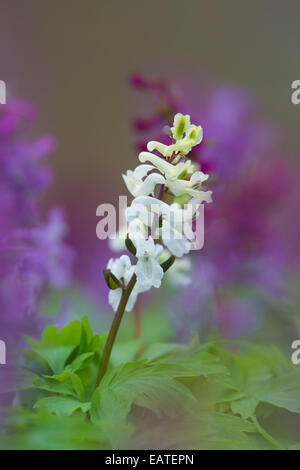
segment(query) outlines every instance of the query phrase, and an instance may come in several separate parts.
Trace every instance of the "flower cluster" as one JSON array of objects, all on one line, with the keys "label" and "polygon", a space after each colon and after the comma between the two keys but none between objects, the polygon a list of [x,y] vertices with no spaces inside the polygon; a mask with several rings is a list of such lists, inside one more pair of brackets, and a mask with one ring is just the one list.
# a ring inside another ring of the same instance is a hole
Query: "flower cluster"
[{"label": "flower cluster", "polygon": [[[118,260],[110,259],[105,272],[105,278],[110,289],[109,302],[116,312],[123,292],[133,276],[136,276],[136,282],[127,303],[126,310],[131,311],[139,293],[147,291],[153,287],[159,288],[164,274],[175,261],[175,257],[180,258],[190,251],[192,236],[190,231],[185,229],[188,225],[190,229],[197,216],[200,205],[204,202],[211,202],[211,191],[203,191],[202,186],[203,182],[207,180],[208,176],[198,169],[197,165],[186,158],[187,154],[202,140],[202,127],[191,124],[189,115],[175,114],[173,126],[168,130],[172,141],[169,145],[154,141],[150,141],[147,147],[148,151],[139,153],[139,159],[141,163],[134,171],[128,170],[123,178],[127,188],[134,198],[125,215],[127,223],[126,234],[126,247],[136,260],[136,264],[132,265],[129,255],[122,255]],[[162,155],[153,154],[154,149]]]}]

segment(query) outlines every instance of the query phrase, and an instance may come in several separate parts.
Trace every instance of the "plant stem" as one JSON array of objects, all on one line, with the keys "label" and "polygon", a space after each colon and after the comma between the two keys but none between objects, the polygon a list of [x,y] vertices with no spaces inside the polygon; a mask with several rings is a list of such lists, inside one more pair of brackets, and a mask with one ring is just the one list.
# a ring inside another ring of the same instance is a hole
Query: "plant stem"
[{"label": "plant stem", "polygon": [[97,388],[99,384],[106,372],[110,358],[112,349],[115,341],[126,306],[127,302],[136,282],[136,276],[134,273],[127,286],[122,289],[122,295],[113,321],[106,341],[102,356],[99,367],[97,379],[96,384]]},{"label": "plant stem", "polygon": [[255,415],[254,414],[251,418],[253,422],[257,428],[260,434],[269,442],[275,447],[278,449],[283,450],[284,450],[284,447],[264,429],[262,427],[258,421]]}]

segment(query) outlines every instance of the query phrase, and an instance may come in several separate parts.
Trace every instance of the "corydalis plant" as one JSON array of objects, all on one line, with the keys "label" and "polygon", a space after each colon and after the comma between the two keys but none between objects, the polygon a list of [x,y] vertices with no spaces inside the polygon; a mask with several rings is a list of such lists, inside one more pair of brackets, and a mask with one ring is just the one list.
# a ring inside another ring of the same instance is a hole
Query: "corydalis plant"
[{"label": "corydalis plant", "polygon": [[[133,171],[129,170],[123,177],[128,190],[134,197],[131,206],[127,208],[125,216],[127,223],[126,247],[135,261],[134,265],[128,255],[123,255],[117,259],[110,259],[104,273],[109,290],[109,302],[116,313],[105,346],[99,369],[97,384],[99,384],[107,369],[112,349],[124,312],[132,310],[139,294],[147,291],[154,287],[159,288],[164,274],[174,263],[175,257],[180,258],[190,251],[189,240],[184,231],[184,224],[193,222],[197,215],[197,211],[203,202],[211,202],[211,191],[202,191],[202,184],[209,176],[198,170],[196,165],[186,158],[191,149],[202,141],[202,127],[191,124],[189,115],[183,115],[179,113],[174,116],[173,126],[169,130],[169,134],[172,140],[169,145],[154,141],[149,142],[147,146],[148,152],[143,152],[139,154],[140,165]],[[160,155],[150,153],[154,150],[158,151]],[[191,210],[186,211],[182,206],[183,204]]]}]

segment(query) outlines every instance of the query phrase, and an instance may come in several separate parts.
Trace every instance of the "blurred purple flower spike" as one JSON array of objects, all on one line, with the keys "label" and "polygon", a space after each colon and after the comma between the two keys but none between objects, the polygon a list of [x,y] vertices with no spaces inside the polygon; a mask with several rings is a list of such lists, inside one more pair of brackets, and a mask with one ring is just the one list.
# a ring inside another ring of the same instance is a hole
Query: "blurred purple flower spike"
[{"label": "blurred purple flower spike", "polygon": [[21,124],[25,121],[32,121],[35,117],[35,113],[32,107],[23,102],[17,101],[12,101],[7,104],[6,108],[1,108],[0,117],[0,226],[0,237],[7,235],[8,230],[31,223],[37,218],[37,210],[35,204],[35,199],[41,192],[45,190],[52,180],[52,171],[43,165],[43,159],[55,149],[55,142],[53,138],[49,136],[43,136],[37,139],[30,141],[21,137]]},{"label": "blurred purple flower spike", "polygon": [[[242,90],[228,86],[225,86],[214,89],[206,95],[203,105],[193,111],[199,121],[203,123],[204,129],[204,137],[203,141],[196,150],[195,158],[202,166],[203,170],[209,169],[215,172],[221,183],[225,180],[235,178],[240,170],[247,162],[260,157],[272,145],[274,138],[274,132],[269,125],[259,120],[255,115],[256,111],[255,107],[247,94]],[[190,107],[195,106],[195,101],[193,100]]]},{"label": "blurred purple flower spike", "polygon": [[0,300],[0,329],[2,333],[14,338],[19,337],[22,332],[33,333],[40,321],[37,316],[39,309],[39,302],[43,293],[47,287],[63,287],[69,282],[72,268],[73,252],[63,241],[66,228],[62,211],[58,209],[51,209],[48,220],[45,224],[41,223],[36,204],[37,197],[41,195],[52,179],[52,173],[50,169],[43,165],[44,158],[55,149],[55,142],[52,137],[44,136],[30,141],[21,136],[21,123],[35,119],[35,112],[31,106],[21,101],[11,101],[1,110],[0,117],[0,269],[1,273]]},{"label": "blurred purple flower spike", "polygon": [[9,136],[14,137],[13,133],[17,130],[21,120],[25,120],[34,121],[36,117],[36,113],[34,108],[28,103],[24,101],[14,99],[8,102],[5,107],[0,108],[0,136],[1,142],[4,135],[7,139]]}]

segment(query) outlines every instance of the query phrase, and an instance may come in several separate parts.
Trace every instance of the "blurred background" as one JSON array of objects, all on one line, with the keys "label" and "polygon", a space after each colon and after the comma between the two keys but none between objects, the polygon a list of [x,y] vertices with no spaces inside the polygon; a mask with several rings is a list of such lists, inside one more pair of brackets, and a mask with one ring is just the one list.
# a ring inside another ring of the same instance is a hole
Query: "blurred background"
[{"label": "blurred background", "polygon": [[66,241],[76,250],[75,274],[78,279],[93,283],[96,289],[99,275],[99,293],[103,287],[101,272],[107,246],[96,238],[96,207],[103,202],[116,203],[119,194],[126,194],[121,175],[127,168],[133,168],[137,161],[136,136],[132,127],[133,116],[151,113],[151,97],[141,101],[140,93],[130,85],[128,79],[133,73],[159,80],[166,80],[178,88],[181,102],[192,104],[184,106],[187,113],[199,106],[208,89],[225,85],[241,88],[258,104],[260,119],[270,122],[277,136],[274,151],[284,161],[297,162],[299,143],[299,108],[291,103],[291,82],[299,78],[299,1],[260,0],[249,2],[212,0],[208,1],[190,0],[186,2],[172,0],[144,2],[133,0],[129,2],[90,0],[83,2],[79,0],[11,0],[1,2],[0,27],[0,78],[6,81],[8,97],[22,98],[33,104],[38,111],[38,118],[33,131],[34,136],[46,132],[56,137],[57,148],[48,161],[55,175],[54,182],[39,205],[44,215],[50,206],[58,205],[64,208],[69,229]]},{"label": "blurred background", "polygon": [[[261,0],[186,0],[143,1],[89,0],[0,0],[0,78],[7,84],[7,105],[0,105],[0,338],[7,342],[7,366],[1,367],[0,410],[18,405],[19,363],[24,351],[23,333],[37,337],[46,323],[54,323],[61,327],[71,319],[87,314],[94,330],[101,335],[111,323],[112,311],[107,302],[108,290],[103,279],[102,270],[113,253],[107,242],[96,238],[96,208],[103,202],[117,205],[119,195],[127,193],[121,174],[136,167],[138,152],[145,147],[147,141],[165,139],[161,128],[172,123],[174,113],[190,113],[193,123],[203,126],[204,139],[189,155],[210,176],[205,189],[213,189],[213,204],[205,205],[205,244],[202,250],[174,265],[163,281],[163,288],[141,295],[133,313],[125,316],[112,360],[131,360],[143,347],[156,342],[188,341],[197,334],[201,342],[219,338],[250,341],[266,346],[267,355],[249,363],[250,385],[260,369],[265,377],[264,360],[273,366],[273,344],[282,350],[287,366],[291,368],[291,342],[300,337],[299,171],[300,107],[291,103],[291,83],[299,78],[299,0]],[[21,414],[22,447],[37,448],[51,445],[46,422],[46,434],[34,433],[27,443]],[[64,419],[58,427],[54,422],[52,432],[69,435],[70,421]],[[294,408],[299,413],[298,389],[291,384]],[[289,428],[278,414],[275,428],[289,432]],[[300,422],[292,416],[296,435]],[[23,406],[31,407],[26,391]],[[55,438],[60,449],[63,439],[59,434]],[[151,436],[159,439],[150,424]],[[240,351],[237,340],[233,351]]]}]

